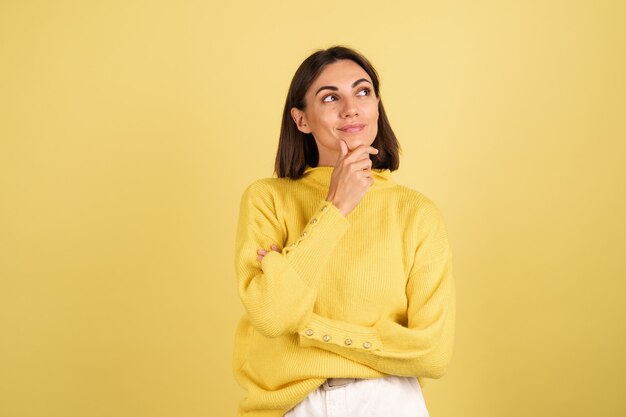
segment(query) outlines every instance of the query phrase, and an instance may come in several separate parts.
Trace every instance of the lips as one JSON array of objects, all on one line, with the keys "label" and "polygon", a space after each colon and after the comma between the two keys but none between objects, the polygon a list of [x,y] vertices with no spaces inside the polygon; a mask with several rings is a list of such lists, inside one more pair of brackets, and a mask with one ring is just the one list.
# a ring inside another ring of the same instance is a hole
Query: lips
[{"label": "lips", "polygon": [[361,131],[362,131],[365,126],[364,124],[348,124],[350,125],[346,125],[339,128],[337,129],[339,130],[346,133],[357,133]]}]

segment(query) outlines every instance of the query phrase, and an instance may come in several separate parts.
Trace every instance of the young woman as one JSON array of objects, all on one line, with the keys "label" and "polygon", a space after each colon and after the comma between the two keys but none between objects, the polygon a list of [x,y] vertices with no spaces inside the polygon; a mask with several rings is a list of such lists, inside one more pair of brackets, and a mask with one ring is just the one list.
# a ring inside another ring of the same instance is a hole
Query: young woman
[{"label": "young woman", "polygon": [[298,68],[291,83],[284,110],[275,168],[277,178],[260,179],[249,186],[242,196],[236,242],[236,267],[239,294],[246,311],[236,331],[234,370],[238,383],[248,391],[240,405],[239,416],[293,417],[334,416],[428,417],[420,385],[421,378],[439,378],[445,373],[452,355],[455,320],[455,294],[451,266],[451,254],[442,217],[436,205],[423,194],[394,183],[389,174],[399,166],[399,145],[386,116],[380,96],[378,75],[368,60],[355,51],[341,46],[313,53]]}]

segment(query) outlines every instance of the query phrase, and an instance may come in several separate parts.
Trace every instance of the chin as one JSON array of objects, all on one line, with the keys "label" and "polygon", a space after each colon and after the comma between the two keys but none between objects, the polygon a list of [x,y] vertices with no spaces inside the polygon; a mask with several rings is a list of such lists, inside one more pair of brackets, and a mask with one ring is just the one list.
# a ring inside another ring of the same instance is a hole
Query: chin
[{"label": "chin", "polygon": [[366,145],[370,146],[374,141],[374,139],[370,140],[364,138],[360,138],[355,137],[351,138],[346,138],[344,139],[347,144],[349,149],[352,150],[361,145]]}]

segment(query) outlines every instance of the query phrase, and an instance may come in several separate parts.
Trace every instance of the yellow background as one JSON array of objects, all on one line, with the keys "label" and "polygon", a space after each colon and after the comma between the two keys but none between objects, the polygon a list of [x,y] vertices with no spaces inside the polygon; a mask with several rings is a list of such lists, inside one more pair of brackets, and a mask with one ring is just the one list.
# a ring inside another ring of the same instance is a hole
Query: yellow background
[{"label": "yellow background", "polygon": [[0,1],[0,417],[162,417],[232,416],[242,393],[234,381],[230,369],[234,328],[242,312],[235,288],[233,244],[240,194],[252,180],[271,175],[282,109],[289,81],[300,62],[316,49],[339,43],[360,49],[375,64],[382,78],[382,98],[404,151],[395,180],[429,195],[443,210],[454,252],[458,303],[457,344],[448,375],[423,387],[432,417],[626,416],[626,269],[624,260],[626,227],[626,1],[272,1]]}]

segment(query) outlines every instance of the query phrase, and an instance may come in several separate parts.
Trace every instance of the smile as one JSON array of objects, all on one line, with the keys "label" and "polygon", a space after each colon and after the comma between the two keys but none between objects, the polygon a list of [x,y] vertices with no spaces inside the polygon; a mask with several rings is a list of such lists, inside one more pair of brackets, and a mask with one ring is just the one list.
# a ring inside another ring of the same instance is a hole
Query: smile
[{"label": "smile", "polygon": [[360,124],[349,124],[337,129],[339,130],[346,133],[357,133],[361,131],[362,131],[365,126],[366,125]]}]

